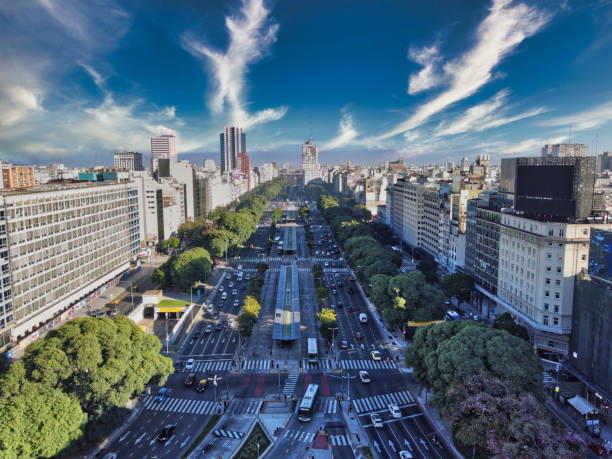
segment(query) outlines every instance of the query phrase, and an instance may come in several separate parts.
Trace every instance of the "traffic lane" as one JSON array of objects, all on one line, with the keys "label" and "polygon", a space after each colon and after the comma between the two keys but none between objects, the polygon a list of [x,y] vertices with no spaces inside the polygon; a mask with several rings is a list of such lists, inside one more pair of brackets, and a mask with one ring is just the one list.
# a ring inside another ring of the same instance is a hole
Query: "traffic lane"
[{"label": "traffic lane", "polygon": [[434,431],[423,416],[411,418],[407,423],[408,426],[414,426],[422,438],[418,440],[424,448],[433,456],[440,459],[452,456],[445,450],[436,435]]},{"label": "traffic lane", "polygon": [[[355,379],[355,384],[351,386],[351,395],[352,399],[356,399],[397,392],[407,390],[407,383],[404,375],[398,371],[394,370],[367,370],[371,380],[371,383],[361,383],[360,379]],[[359,376],[359,370],[351,370],[346,372],[356,376]],[[417,410],[413,412],[419,412],[415,404],[409,410]]]},{"label": "traffic lane", "polygon": [[[182,352],[183,356],[193,355],[197,355],[195,351],[199,341],[203,338],[206,322],[199,320],[194,326],[190,334],[188,341],[185,345]],[[198,338],[194,339],[195,336],[198,336]]]},{"label": "traffic lane", "polygon": [[[197,436],[203,425],[207,424],[209,416],[203,415],[183,414],[168,412],[144,411],[130,426],[128,430],[107,447],[108,450],[117,452],[119,457],[146,457],[150,456],[169,457],[180,457],[182,453]],[[157,442],[157,437],[163,428],[168,425],[175,425],[174,436],[165,442]]]}]

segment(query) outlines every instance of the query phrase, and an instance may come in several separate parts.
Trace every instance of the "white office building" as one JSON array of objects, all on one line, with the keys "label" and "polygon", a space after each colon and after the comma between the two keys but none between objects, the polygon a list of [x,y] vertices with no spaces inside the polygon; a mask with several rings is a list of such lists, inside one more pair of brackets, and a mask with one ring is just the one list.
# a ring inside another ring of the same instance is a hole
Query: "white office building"
[{"label": "white office building", "polygon": [[143,171],[144,169],[142,159],[142,153],[134,152],[114,152],[114,165],[115,169],[119,170],[136,171]]},{"label": "white office building", "polygon": [[303,185],[306,185],[310,183],[322,183],[322,176],[321,167],[318,162],[318,148],[311,138],[302,145],[302,158],[303,180]]},{"label": "white office building", "polygon": [[151,137],[151,173],[157,171],[158,167],[158,159],[162,158],[177,161],[178,149],[176,131],[171,129],[168,129],[166,134],[158,136]]},{"label": "white office building", "polygon": [[236,166],[236,158],[239,153],[246,153],[246,135],[239,126],[229,126],[224,128],[224,131],[220,133],[220,161],[221,173],[227,176],[232,173],[232,172]]}]

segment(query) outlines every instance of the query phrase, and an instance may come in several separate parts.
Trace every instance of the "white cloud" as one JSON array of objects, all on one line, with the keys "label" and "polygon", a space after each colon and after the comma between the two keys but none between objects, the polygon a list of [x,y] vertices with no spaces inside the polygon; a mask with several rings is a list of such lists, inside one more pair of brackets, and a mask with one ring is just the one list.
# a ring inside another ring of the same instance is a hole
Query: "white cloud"
[{"label": "white cloud", "polygon": [[570,127],[574,131],[581,131],[596,128],[612,120],[612,100],[610,100],[594,107],[566,116],[558,117],[543,121],[541,125],[545,126],[560,127]]},{"label": "white cloud", "polygon": [[352,116],[347,110],[343,110],[343,114],[339,124],[338,132],[336,137],[324,143],[321,147],[322,150],[330,150],[341,147],[353,142],[359,134],[354,127]]},{"label": "white cloud", "polygon": [[494,78],[493,69],[524,40],[534,34],[548,22],[550,15],[521,3],[511,7],[511,0],[494,0],[488,15],[478,28],[476,44],[471,50],[454,60],[447,62],[444,66],[444,72],[450,81],[449,87],[439,95],[419,107],[412,116],[389,131],[379,136],[379,138],[389,138],[415,128],[423,124],[433,115],[440,112],[453,104],[474,94],[484,85]]},{"label": "white cloud", "polygon": [[413,95],[425,90],[438,86],[443,80],[443,76],[436,67],[441,59],[439,53],[438,45],[433,45],[429,47],[417,48],[411,46],[408,55],[409,59],[423,66],[420,71],[410,76],[408,87],[408,94]]},{"label": "white cloud", "polygon": [[288,107],[268,108],[249,115],[245,106],[244,93],[246,82],[246,76],[250,65],[256,62],[268,53],[271,45],[275,42],[279,26],[268,18],[270,11],[264,6],[263,0],[244,0],[238,16],[227,16],[225,21],[229,34],[229,45],[225,52],[217,51],[199,41],[189,34],[182,35],[182,46],[195,56],[206,58],[210,65],[212,74],[216,82],[215,91],[209,102],[210,109],[215,113],[222,113],[227,107],[232,122],[245,128],[266,122],[278,120],[286,114]]},{"label": "white cloud", "polygon": [[40,103],[40,94],[36,90],[17,85],[13,85],[5,87],[0,87],[0,126],[5,127],[10,127],[20,123],[32,112],[42,110]]}]

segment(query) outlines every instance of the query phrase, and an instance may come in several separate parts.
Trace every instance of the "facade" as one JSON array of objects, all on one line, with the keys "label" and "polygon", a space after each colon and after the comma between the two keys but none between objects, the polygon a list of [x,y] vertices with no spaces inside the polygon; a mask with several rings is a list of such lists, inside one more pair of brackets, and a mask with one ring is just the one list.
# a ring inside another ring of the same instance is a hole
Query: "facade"
[{"label": "facade", "polygon": [[207,180],[206,186],[207,184],[206,193],[207,199],[206,203],[207,207],[207,212],[213,211],[216,207],[229,205],[232,201],[232,184],[225,182],[218,178],[216,178]]},{"label": "facade", "polygon": [[247,177],[247,189],[249,190],[251,189],[250,172],[250,159],[247,153],[242,152],[237,155],[236,164],[236,169],[238,170]]},{"label": "facade", "polygon": [[204,161],[204,170],[207,172],[215,172],[216,170],[216,165],[213,159],[209,158],[206,158]]},{"label": "facade", "polygon": [[158,167],[158,159],[162,158],[176,161],[178,152],[176,130],[168,129],[165,135],[156,136],[151,138],[151,173],[157,171]]},{"label": "facade", "polygon": [[0,349],[4,348],[10,343],[11,339],[10,323],[14,320],[14,311],[12,293],[11,271],[10,267],[8,233],[6,214],[4,206],[0,206]]},{"label": "facade", "polygon": [[35,186],[35,181],[34,168],[31,166],[16,166],[6,163],[2,163],[0,160],[0,189],[10,190],[27,188]]},{"label": "facade", "polygon": [[404,178],[399,180],[393,185],[392,190],[391,220],[393,232],[403,241],[413,247],[420,247],[421,243],[422,227],[424,219],[424,185],[410,181]]},{"label": "facade", "polygon": [[142,153],[134,152],[114,152],[114,165],[115,169],[121,170],[134,171],[143,171],[144,169],[142,159]]},{"label": "facade", "polygon": [[185,184],[185,215],[186,221],[193,221],[195,217],[195,203],[196,195],[195,188],[196,174],[194,166],[188,160],[184,160],[180,161],[170,161],[169,166],[169,175],[178,182]]},{"label": "facade", "polygon": [[[12,309],[7,308],[7,297],[4,301],[4,325],[0,330],[0,336],[5,336],[9,328],[12,339],[25,336],[72,305],[97,288],[128,270],[137,232],[134,228],[137,213],[134,208],[134,187],[130,184],[81,184],[61,187],[32,189],[28,191],[0,193],[0,211],[6,222],[6,249],[0,249],[4,261],[7,250],[10,264],[3,263],[3,267],[10,266],[11,290],[7,292]],[[0,234],[4,225],[0,223]]]},{"label": "facade", "polygon": [[194,183],[194,210],[195,218],[202,217],[206,217],[207,213],[207,194],[206,194],[208,178],[205,174],[197,170]]},{"label": "facade", "polygon": [[439,185],[433,184],[423,188],[423,218],[421,228],[421,235],[419,244],[432,258],[437,258],[441,248],[441,234],[442,228],[445,218],[444,212],[445,208]]},{"label": "facade", "polygon": [[236,158],[239,153],[246,153],[246,134],[242,132],[242,128],[235,126],[224,127],[224,131],[220,133],[220,156],[221,174],[230,174],[236,166]]},{"label": "facade", "polygon": [[543,157],[586,157],[588,154],[588,147],[583,144],[571,144],[568,143],[564,144],[548,144],[543,147],[541,155]]},{"label": "facade", "polygon": [[318,162],[318,146],[310,139],[302,145],[302,158],[303,180],[303,185],[307,185],[310,183],[322,183],[321,168]]}]

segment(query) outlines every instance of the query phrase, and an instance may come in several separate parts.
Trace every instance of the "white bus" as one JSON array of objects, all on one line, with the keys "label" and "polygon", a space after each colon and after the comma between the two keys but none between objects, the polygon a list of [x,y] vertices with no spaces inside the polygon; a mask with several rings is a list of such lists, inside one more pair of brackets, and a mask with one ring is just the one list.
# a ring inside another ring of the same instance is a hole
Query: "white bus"
[{"label": "white bus", "polygon": [[318,359],[317,343],[317,339],[315,338],[308,338],[308,361],[311,363],[317,363]]},{"label": "white bus", "polygon": [[319,385],[314,384],[310,384],[307,388],[298,410],[298,419],[301,421],[306,422],[311,421]]}]

